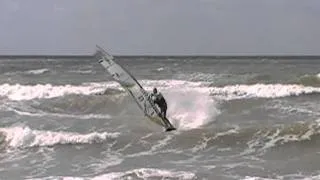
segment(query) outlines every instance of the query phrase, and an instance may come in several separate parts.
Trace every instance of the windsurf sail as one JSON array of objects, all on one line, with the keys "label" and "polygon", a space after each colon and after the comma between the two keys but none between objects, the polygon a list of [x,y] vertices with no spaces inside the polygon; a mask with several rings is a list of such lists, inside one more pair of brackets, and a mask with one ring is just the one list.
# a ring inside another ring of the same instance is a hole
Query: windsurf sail
[{"label": "windsurf sail", "polygon": [[138,106],[149,119],[159,125],[164,127],[168,131],[175,130],[174,126],[170,122],[168,119],[164,118],[160,115],[160,111],[159,107],[154,104],[149,95],[134,77],[123,67],[114,61],[114,57],[106,52],[105,50],[98,46],[96,52],[94,56],[103,67],[107,70],[114,80],[120,84],[132,97]]}]

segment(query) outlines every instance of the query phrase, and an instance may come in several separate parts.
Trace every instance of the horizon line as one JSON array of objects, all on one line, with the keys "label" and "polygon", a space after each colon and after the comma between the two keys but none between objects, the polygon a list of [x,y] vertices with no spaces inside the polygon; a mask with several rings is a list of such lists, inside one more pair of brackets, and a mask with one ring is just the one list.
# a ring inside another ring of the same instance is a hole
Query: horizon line
[{"label": "horizon line", "polygon": [[[217,55],[211,54],[213,55],[113,55],[114,57],[121,58],[219,58],[227,59],[234,58],[313,58],[320,59],[320,55],[262,55],[264,54],[258,55],[228,55]],[[91,54],[80,54],[76,55],[74,54],[44,55],[24,55],[20,54],[22,55],[0,55],[0,59],[5,59],[5,58],[9,59],[32,58],[92,58],[95,56]]]}]

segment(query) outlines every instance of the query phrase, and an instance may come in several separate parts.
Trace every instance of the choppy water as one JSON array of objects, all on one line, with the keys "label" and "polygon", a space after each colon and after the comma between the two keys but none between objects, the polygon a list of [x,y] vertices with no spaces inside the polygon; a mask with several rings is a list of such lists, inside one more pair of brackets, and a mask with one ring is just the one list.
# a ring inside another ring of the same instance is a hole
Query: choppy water
[{"label": "choppy water", "polygon": [[101,66],[95,60],[63,59],[32,59],[0,60],[0,179],[222,179],[263,179],[320,179],[320,150],[320,60],[274,60],[270,59],[242,60],[233,59],[227,60],[201,59],[156,59],[135,58],[137,59],[118,59],[141,83],[149,91],[154,87],[158,87],[168,101],[168,117],[178,127],[178,131],[167,133],[160,127],[147,120],[136,106],[134,102],[117,83],[113,82]]}]

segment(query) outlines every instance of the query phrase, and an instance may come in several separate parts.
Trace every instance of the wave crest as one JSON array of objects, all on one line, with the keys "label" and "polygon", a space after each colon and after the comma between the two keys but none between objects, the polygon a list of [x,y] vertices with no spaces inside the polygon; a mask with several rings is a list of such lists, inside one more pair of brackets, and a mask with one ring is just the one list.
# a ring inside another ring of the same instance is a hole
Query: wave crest
[{"label": "wave crest", "polygon": [[313,86],[320,87],[320,72],[319,74],[313,75],[305,75],[301,76],[298,80],[298,83],[300,83],[304,85]]},{"label": "wave crest", "polygon": [[[249,98],[275,98],[293,96],[297,96],[307,94],[320,94],[320,87],[316,87],[293,84],[256,84],[248,85],[246,84],[230,85],[219,87],[211,87],[209,82],[195,82],[175,80],[142,80],[141,84],[147,91],[151,91],[153,87],[157,87],[162,91],[170,92],[171,91],[177,91],[181,90],[181,94],[185,91],[194,91],[205,94],[211,94],[212,96],[226,100]],[[110,81],[111,82],[89,83],[85,83],[81,85],[54,85],[48,84],[26,85],[14,84],[16,85],[4,84],[0,85],[0,96],[6,97],[12,100],[18,101],[23,100],[29,100],[39,98],[50,98],[59,97],[71,94],[90,95],[114,95],[122,93],[124,89],[118,84],[116,82]]]},{"label": "wave crest", "polygon": [[128,171],[122,172],[115,172],[99,176],[93,178],[93,180],[112,179],[130,179],[134,178],[134,179],[138,178],[147,179],[166,179],[170,178],[179,179],[184,179],[186,180],[195,178],[195,174],[190,172],[182,171],[175,171],[158,169],[150,168],[139,168],[141,169],[136,169]]},{"label": "wave crest", "polygon": [[211,88],[211,95],[225,99],[230,100],[234,99],[253,98],[275,98],[293,96],[297,96],[305,94],[309,94],[320,93],[320,88],[312,87],[307,87],[302,85],[298,85],[292,84],[293,85],[275,84],[256,84],[252,85],[234,85],[222,87],[215,87]]},{"label": "wave crest", "polygon": [[56,86],[49,84],[41,85],[43,84],[31,85],[23,85],[17,84],[13,85],[7,84],[4,84],[0,85],[0,96],[5,96],[12,100],[17,100],[15,101],[24,100],[29,100],[37,98],[52,98],[66,95],[71,94],[80,94],[87,95],[100,92],[105,88],[102,86],[99,87],[95,86],[74,86],[70,85]]},{"label": "wave crest", "polygon": [[43,69],[39,69],[31,70],[24,72],[27,74],[31,74],[36,75],[43,74],[50,71],[48,70],[50,69],[45,68]]},{"label": "wave crest", "polygon": [[100,143],[105,141],[108,139],[112,139],[118,137],[120,133],[111,133],[105,132],[101,133],[95,132],[87,134],[83,134],[68,132],[57,132],[49,131],[33,130],[26,126],[24,127],[20,127],[0,128],[0,133],[4,138],[4,142],[7,146],[12,148],[27,147],[50,146],[61,144],[85,144]]}]

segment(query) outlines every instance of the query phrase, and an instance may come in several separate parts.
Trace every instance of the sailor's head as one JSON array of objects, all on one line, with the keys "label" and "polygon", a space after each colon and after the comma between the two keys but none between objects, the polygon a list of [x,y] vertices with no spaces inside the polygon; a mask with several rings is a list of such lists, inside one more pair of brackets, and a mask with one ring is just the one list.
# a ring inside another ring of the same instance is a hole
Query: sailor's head
[{"label": "sailor's head", "polygon": [[156,94],[157,92],[157,88],[154,87],[153,89],[153,93]]}]

